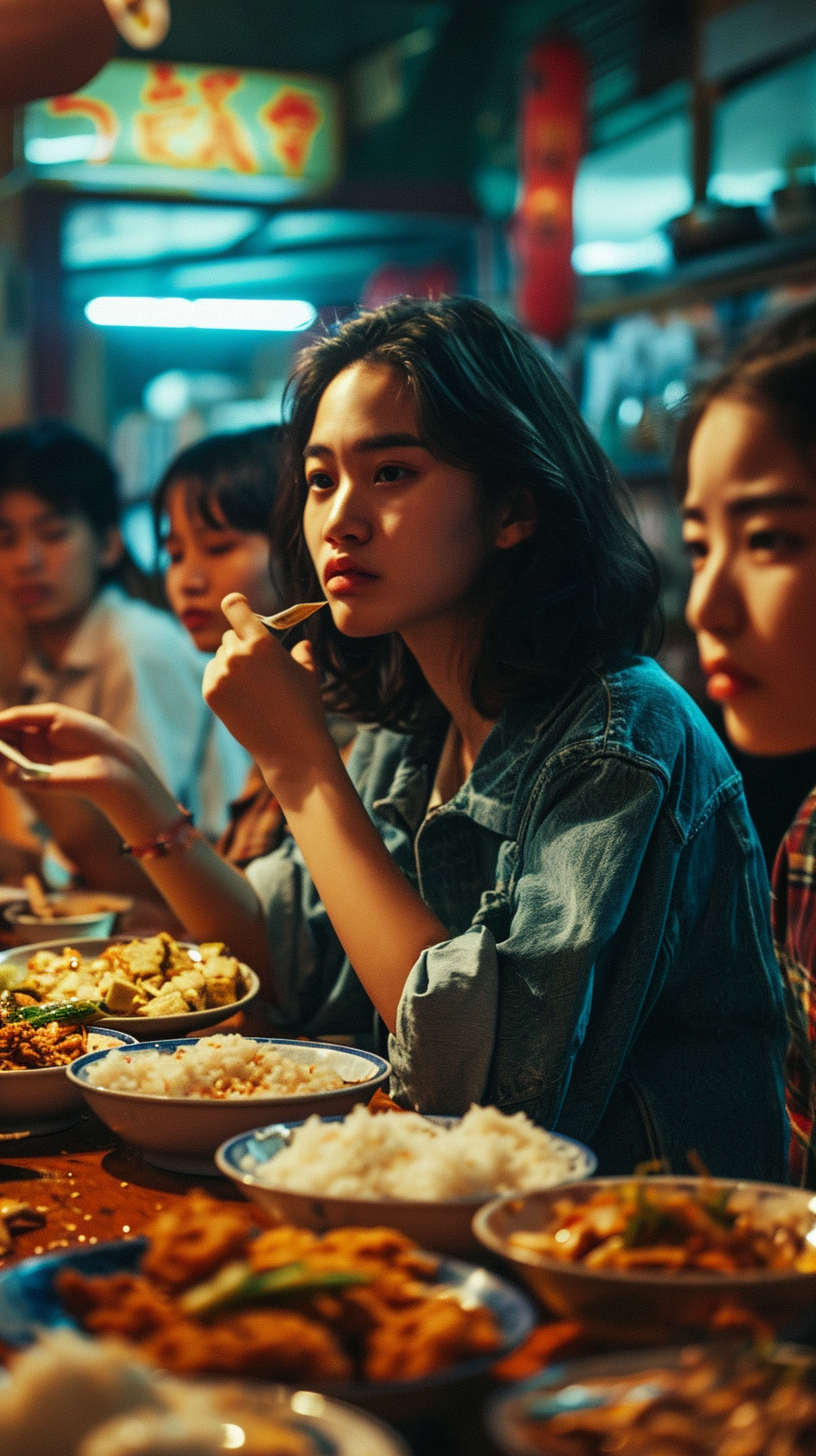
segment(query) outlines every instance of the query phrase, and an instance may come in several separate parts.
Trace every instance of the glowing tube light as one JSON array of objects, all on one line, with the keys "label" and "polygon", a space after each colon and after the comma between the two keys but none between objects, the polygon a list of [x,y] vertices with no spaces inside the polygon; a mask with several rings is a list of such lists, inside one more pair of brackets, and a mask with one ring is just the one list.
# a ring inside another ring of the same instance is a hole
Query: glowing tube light
[{"label": "glowing tube light", "polygon": [[180,297],[118,296],[98,296],[85,306],[85,315],[92,324],[107,327],[123,327],[296,332],[309,327],[317,316],[315,308],[308,302],[297,300],[214,298],[189,299]]}]

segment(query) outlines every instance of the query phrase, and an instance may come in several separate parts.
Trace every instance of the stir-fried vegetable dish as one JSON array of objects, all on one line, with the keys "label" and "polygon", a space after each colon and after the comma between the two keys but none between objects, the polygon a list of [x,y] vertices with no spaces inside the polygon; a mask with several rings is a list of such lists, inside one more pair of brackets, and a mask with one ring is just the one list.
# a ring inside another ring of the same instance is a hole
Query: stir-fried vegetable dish
[{"label": "stir-fried vegetable dish", "polygon": [[517,1232],[509,1237],[510,1246],[595,1270],[734,1273],[743,1270],[796,1268],[805,1272],[816,1271],[816,1248],[807,1239],[808,1228],[795,1226],[765,1209],[752,1208],[739,1198],[737,1189],[703,1181],[696,1190],[665,1186],[655,1180],[639,1179],[599,1189],[584,1201],[565,1196],[553,1204],[551,1219],[543,1231]]},{"label": "stir-fried vegetable dish", "polygon": [[658,1361],[634,1375],[593,1377],[552,1394],[543,1392],[528,1404],[524,1420],[520,1420],[526,1445],[555,1456],[692,1456],[810,1456],[816,1447],[816,1363],[813,1359],[746,1353],[707,1354],[700,1350],[684,1351],[679,1369],[661,1368]]},{"label": "stir-fried vegetable dish", "polygon": [[152,937],[109,946],[93,959],[84,958],[79,951],[68,946],[59,951],[44,949],[33,953],[28,961],[25,979],[19,988],[44,1003],[86,1000],[103,1004],[104,1011],[115,1016],[164,1017],[232,1005],[246,994],[247,986],[241,965],[220,941],[191,948],[178,943],[164,931]]}]

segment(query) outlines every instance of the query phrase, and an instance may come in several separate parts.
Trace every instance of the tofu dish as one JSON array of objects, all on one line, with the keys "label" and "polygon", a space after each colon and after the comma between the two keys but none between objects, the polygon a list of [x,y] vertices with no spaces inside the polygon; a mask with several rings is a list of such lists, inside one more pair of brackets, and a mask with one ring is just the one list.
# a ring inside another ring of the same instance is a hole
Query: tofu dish
[{"label": "tofu dish", "polygon": [[94,959],[87,959],[69,946],[60,951],[40,950],[29,958],[25,982],[16,988],[43,1002],[94,1001],[103,1003],[105,1012],[125,1017],[166,1017],[207,1009],[230,1006],[247,994],[247,985],[240,962],[219,941],[189,948],[163,932],[149,938],[110,946]]}]

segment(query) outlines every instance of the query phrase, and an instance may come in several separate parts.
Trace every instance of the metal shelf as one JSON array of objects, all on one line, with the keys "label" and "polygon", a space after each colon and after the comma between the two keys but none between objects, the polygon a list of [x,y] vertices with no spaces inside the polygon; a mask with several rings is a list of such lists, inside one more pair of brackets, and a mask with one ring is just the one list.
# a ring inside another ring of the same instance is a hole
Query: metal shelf
[{"label": "metal shelf", "polygon": [[618,290],[603,298],[587,299],[577,308],[575,324],[585,325],[601,324],[632,313],[686,307],[718,297],[756,291],[812,277],[816,282],[816,228],[789,237],[775,238],[707,255],[679,265],[671,273],[644,286],[641,277],[632,276],[625,282],[619,279]]}]

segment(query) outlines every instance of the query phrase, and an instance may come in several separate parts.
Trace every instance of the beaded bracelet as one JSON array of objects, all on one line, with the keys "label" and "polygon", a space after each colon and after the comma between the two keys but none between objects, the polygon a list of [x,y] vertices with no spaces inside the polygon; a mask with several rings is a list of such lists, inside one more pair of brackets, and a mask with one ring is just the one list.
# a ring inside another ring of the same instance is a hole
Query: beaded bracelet
[{"label": "beaded bracelet", "polygon": [[120,847],[120,853],[141,860],[147,860],[165,856],[174,850],[186,848],[196,833],[192,812],[179,806],[180,812],[178,819],[151,839],[135,845],[123,843]]}]

